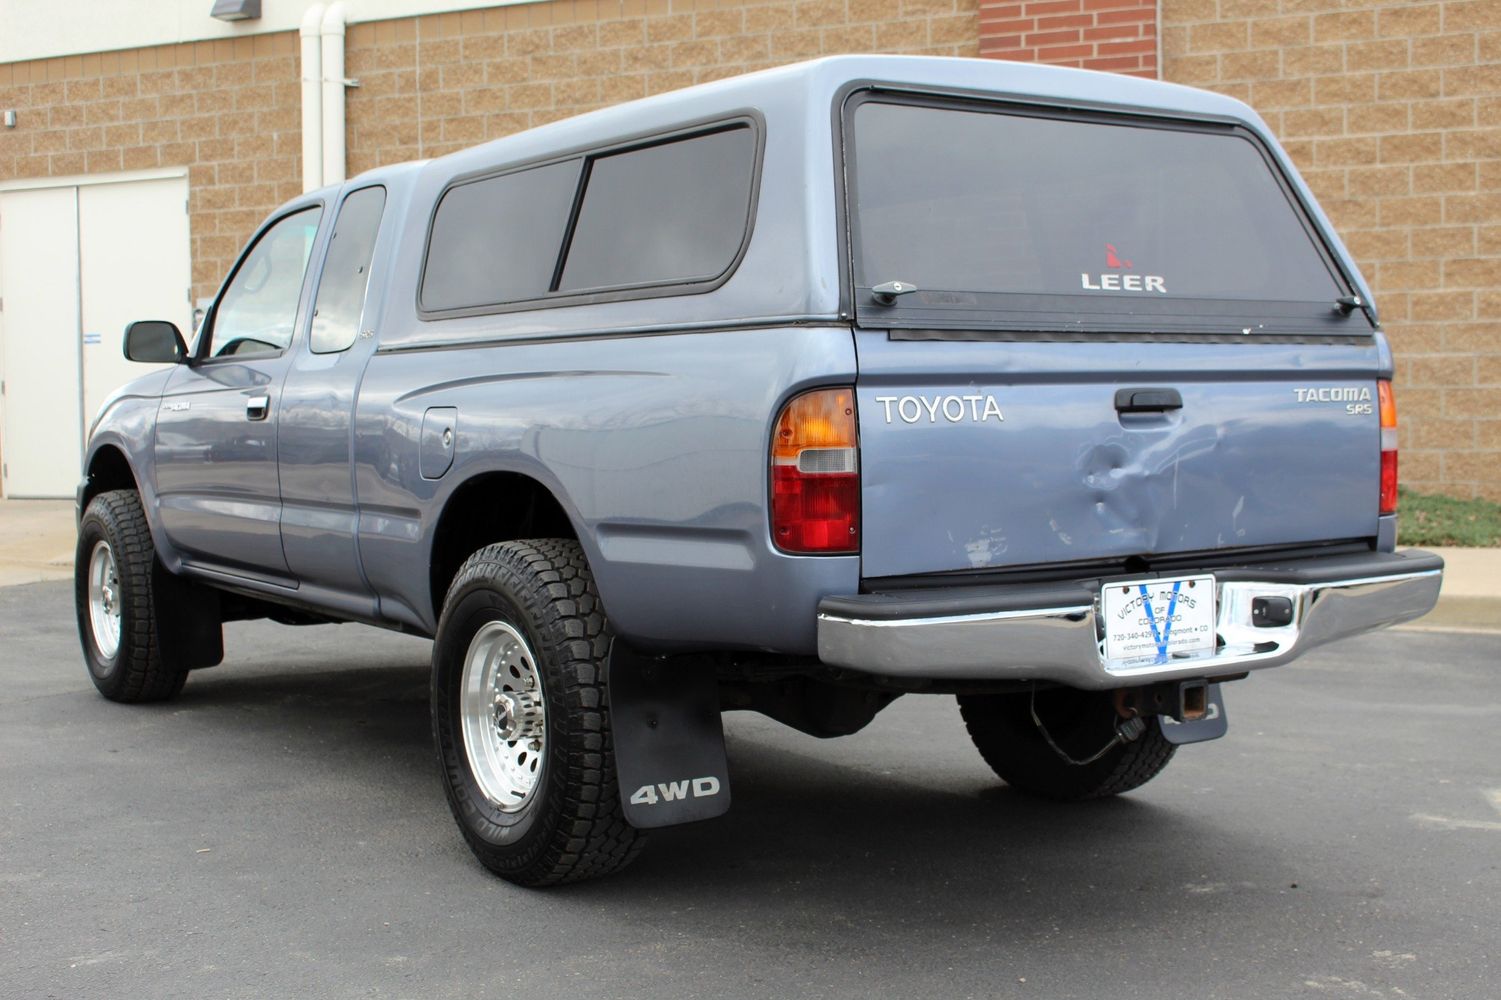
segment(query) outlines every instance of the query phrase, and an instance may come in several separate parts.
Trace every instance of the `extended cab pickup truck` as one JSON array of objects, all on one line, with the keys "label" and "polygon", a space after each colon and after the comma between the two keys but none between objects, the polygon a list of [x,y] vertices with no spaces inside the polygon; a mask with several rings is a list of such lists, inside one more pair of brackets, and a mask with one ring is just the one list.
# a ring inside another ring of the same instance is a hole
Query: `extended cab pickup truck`
[{"label": "extended cab pickup truck", "polygon": [[644,829],[718,815],[730,805],[721,711],[754,709],[818,737],[854,733],[902,693],[953,693],[976,747],[1002,780],[1025,792],[1071,800],[1127,792],[1159,773],[1179,746],[1225,732],[1221,685],[1345,636],[1419,617],[1436,602],[1443,563],[1425,552],[1396,552],[1396,426],[1391,355],[1365,282],[1299,176],[1255,113],[1231,98],[1141,79],[988,61],[842,56],[697,87],[545,126],[434,160],[384,168],[286,203],[254,234],[189,346],[170,323],[133,323],[125,353],[162,366],[116,392],[93,424],[79,500],[76,606],[87,668],[104,696],[128,703],[173,697],[190,671],[222,660],[222,621],[361,622],[432,637],[431,719],[445,791],[464,837],[485,867],[523,885],[608,874],[636,856]]}]

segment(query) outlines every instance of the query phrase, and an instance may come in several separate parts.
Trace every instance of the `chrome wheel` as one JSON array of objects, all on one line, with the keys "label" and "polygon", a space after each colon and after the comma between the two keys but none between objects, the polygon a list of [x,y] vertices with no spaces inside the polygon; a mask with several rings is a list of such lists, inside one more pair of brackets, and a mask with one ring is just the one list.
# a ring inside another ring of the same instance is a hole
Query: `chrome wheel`
[{"label": "chrome wheel", "polygon": [[107,660],[113,659],[119,651],[121,631],[120,589],[117,567],[113,553],[108,543],[102,540],[97,542],[91,553],[88,574],[89,616],[93,641],[102,659]]},{"label": "chrome wheel", "polygon": [[474,777],[485,797],[504,812],[517,812],[530,802],[540,772],[546,737],[546,711],[541,683],[534,656],[523,636],[513,626],[498,620],[484,624],[471,640],[464,660],[459,707],[465,752]]},{"label": "chrome wheel", "polygon": [[542,886],[597,877],[617,870],[633,860],[644,839],[626,820],[612,751],[607,674],[612,635],[581,545],[573,539],[518,539],[479,547],[459,567],[445,596],[433,645],[430,716],[444,794],[464,839],[479,862],[496,875],[523,886]]}]

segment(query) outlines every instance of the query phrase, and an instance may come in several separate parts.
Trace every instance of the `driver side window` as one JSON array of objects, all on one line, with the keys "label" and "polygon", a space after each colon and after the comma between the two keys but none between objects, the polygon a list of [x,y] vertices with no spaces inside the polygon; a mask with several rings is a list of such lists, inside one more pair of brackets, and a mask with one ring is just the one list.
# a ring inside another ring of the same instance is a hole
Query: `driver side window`
[{"label": "driver side window", "polygon": [[292,339],[303,280],[323,209],[313,206],[283,218],[266,231],[254,245],[224,293],[214,315],[208,358],[279,355],[288,347]]}]

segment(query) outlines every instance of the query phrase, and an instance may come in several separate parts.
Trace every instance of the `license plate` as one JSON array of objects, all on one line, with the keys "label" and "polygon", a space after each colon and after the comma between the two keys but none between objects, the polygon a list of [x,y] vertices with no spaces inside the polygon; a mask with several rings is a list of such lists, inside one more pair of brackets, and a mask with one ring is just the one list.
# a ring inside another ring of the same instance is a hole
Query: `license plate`
[{"label": "license plate", "polygon": [[1176,656],[1214,650],[1215,646],[1215,578],[1206,576],[1109,583],[1102,589],[1105,638],[1105,660],[1110,661],[1150,661],[1163,662]]}]

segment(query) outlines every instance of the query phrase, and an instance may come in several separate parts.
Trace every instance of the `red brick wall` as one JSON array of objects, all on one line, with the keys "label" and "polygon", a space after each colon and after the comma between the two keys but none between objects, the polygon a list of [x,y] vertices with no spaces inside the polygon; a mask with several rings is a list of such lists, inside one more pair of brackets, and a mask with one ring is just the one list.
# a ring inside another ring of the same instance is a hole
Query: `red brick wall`
[{"label": "red brick wall", "polygon": [[985,57],[1041,62],[1149,77],[1157,77],[1157,0],[986,0],[980,3],[980,54]]}]

